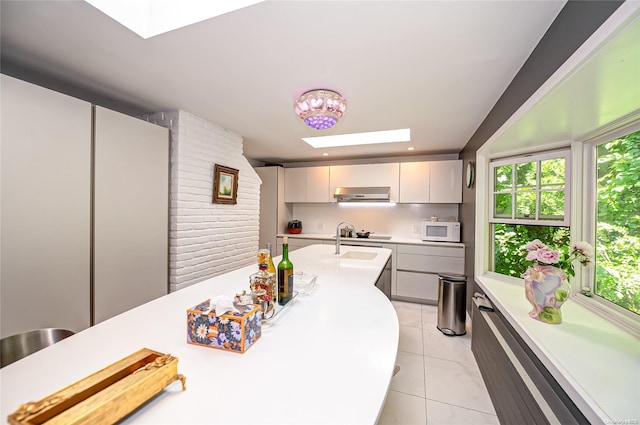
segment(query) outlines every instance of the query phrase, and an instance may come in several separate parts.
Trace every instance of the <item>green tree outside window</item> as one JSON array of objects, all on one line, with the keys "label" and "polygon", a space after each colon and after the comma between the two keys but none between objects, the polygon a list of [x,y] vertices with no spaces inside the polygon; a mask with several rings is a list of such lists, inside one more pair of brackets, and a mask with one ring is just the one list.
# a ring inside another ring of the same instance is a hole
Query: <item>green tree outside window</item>
[{"label": "green tree outside window", "polygon": [[597,202],[595,255],[596,261],[596,277],[594,293],[636,314],[640,314],[640,131],[601,144],[597,148]]}]

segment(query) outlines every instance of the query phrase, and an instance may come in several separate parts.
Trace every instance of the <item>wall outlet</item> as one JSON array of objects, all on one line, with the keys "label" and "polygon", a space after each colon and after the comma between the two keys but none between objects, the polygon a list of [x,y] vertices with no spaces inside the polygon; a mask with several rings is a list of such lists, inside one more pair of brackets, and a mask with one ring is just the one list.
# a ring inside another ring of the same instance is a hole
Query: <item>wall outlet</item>
[{"label": "wall outlet", "polygon": [[420,232],[420,225],[417,225],[417,224],[413,226],[413,233],[415,234],[419,234]]},{"label": "wall outlet", "polygon": [[324,229],[324,223],[320,222],[322,223],[318,223],[317,228],[318,230],[323,231]]}]

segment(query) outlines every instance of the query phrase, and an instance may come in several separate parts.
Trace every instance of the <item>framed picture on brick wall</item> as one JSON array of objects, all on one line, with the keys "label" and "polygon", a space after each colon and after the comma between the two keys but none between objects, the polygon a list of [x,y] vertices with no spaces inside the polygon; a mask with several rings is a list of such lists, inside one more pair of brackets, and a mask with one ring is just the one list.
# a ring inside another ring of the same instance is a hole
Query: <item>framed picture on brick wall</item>
[{"label": "framed picture on brick wall", "polygon": [[228,204],[236,204],[238,184],[238,176],[239,170],[217,164],[214,164],[214,174],[213,197],[213,203]]}]

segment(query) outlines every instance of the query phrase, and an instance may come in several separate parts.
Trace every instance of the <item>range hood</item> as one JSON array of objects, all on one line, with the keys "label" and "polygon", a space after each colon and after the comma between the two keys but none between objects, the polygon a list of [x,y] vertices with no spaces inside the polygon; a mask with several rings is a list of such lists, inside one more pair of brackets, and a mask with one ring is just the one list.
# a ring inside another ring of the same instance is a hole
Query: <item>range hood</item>
[{"label": "range hood", "polygon": [[333,196],[338,202],[351,202],[356,201],[379,202],[390,202],[390,187],[338,187]]}]

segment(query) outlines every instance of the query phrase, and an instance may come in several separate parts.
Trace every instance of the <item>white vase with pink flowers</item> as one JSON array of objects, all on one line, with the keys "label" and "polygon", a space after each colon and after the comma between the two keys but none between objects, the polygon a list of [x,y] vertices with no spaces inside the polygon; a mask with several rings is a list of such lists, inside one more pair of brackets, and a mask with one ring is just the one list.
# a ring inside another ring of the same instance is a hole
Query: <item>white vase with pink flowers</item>
[{"label": "white vase with pink flowers", "polygon": [[574,277],[573,261],[577,260],[584,266],[590,265],[593,247],[584,241],[575,244],[567,259],[563,262],[567,268],[566,272],[555,264],[561,263],[559,251],[551,249],[537,239],[526,244],[526,260],[533,263],[522,276],[525,281],[525,296],[534,308],[529,312],[529,316],[544,323],[557,324],[562,323],[562,316],[561,307],[570,297],[570,287],[567,273]]}]

